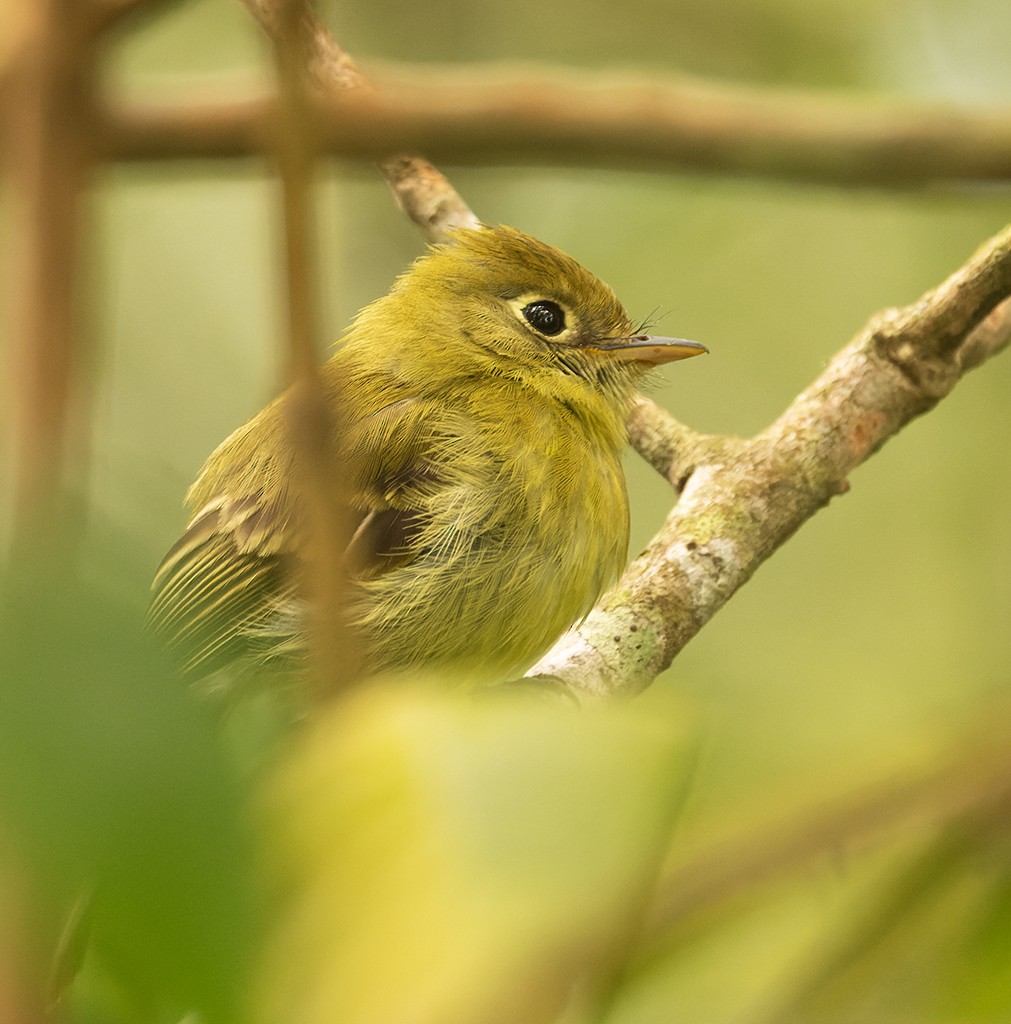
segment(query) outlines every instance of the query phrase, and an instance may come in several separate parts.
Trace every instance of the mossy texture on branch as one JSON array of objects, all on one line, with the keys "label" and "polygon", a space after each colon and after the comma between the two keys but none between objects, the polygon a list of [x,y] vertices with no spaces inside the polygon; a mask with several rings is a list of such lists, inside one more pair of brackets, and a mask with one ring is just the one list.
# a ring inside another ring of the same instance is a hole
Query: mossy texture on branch
[{"label": "mossy texture on branch", "polygon": [[[681,497],[652,543],[629,567],[623,579],[586,620],[568,634],[530,673],[559,677],[571,691],[593,697],[617,692],[634,693],[646,688],[723,604],[794,531],[834,496],[846,492],[848,474],[916,416],[926,412],[954,387],[964,372],[1002,349],[1011,338],[1008,296],[1011,292],[1011,227],[982,247],[962,268],[910,306],[877,315],[775,422],[751,440],[695,435],[643,398],[634,409],[630,423],[632,439],[656,469],[682,489]],[[650,659],[632,658],[612,638],[624,632],[630,612],[652,639]]]}]

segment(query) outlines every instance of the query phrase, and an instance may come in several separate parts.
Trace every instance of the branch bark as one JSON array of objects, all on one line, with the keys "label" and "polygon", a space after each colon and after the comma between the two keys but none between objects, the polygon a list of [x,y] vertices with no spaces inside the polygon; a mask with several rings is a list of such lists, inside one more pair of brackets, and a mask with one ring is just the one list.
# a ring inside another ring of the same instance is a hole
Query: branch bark
[{"label": "branch bark", "polygon": [[[622,76],[590,76],[540,69],[386,70],[366,89],[348,90],[346,54],[330,72],[332,58],[319,53],[308,60],[323,94],[319,114],[324,152],[345,158],[384,160],[392,153],[422,151],[437,161],[456,164],[602,165],[620,168],[746,175],[848,186],[916,187],[932,182],[1011,181],[1011,110],[985,112],[934,104],[740,88],[698,81]],[[107,133],[109,155],[119,159],[144,160],[191,156],[232,156],[256,153],[254,119],[262,115],[258,102],[250,100],[234,104],[112,108]]]},{"label": "branch bark", "polygon": [[643,399],[632,412],[630,432],[634,443],[682,495],[659,533],[592,613],[531,670],[530,675],[558,679],[582,699],[639,693],[667,668],[683,647],[794,531],[836,495],[846,492],[848,474],[917,416],[929,410],[955,386],[962,375],[1008,345],[1011,332],[1011,226],[982,247],[963,267],[912,305],[877,314],[775,422],[753,439],[710,437],[694,434]]},{"label": "branch bark", "polygon": [[[680,499],[652,543],[583,623],[568,633],[528,674],[560,681],[580,700],[641,692],[774,550],[832,497],[847,490],[847,475],[911,420],[934,406],[965,373],[1005,346],[1011,331],[1011,227],[985,245],[959,270],[916,303],[877,315],[776,422],[750,440],[698,435],[643,398],[630,412],[630,440],[680,493]],[[404,141],[457,147],[453,154],[487,157],[505,143],[544,159],[572,147],[583,157],[621,142],[622,160],[661,154],[697,166],[818,174],[829,179],[896,183],[970,174],[1011,176],[1011,115],[936,118],[927,108],[896,107],[872,112],[856,105],[701,86],[697,83],[617,89],[583,82],[481,83],[472,76],[365,88],[355,64],[333,41],[305,2],[307,68],[327,106],[327,143],[377,155]],[[388,178],[397,166],[411,196],[430,192],[435,206],[463,204],[447,180],[426,162],[410,156],[383,164]],[[278,0],[243,0],[270,33]],[[428,237],[441,237],[447,222],[436,218]]]}]

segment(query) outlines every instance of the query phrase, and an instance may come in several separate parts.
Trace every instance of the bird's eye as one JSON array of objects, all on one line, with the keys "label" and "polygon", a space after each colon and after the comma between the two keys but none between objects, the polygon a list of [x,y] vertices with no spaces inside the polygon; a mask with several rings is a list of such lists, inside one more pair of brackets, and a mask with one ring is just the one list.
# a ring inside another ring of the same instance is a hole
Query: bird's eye
[{"label": "bird's eye", "polygon": [[566,327],[565,314],[562,308],[555,302],[548,300],[540,300],[530,303],[521,309],[521,313],[529,325],[543,335],[551,337],[560,334]]}]

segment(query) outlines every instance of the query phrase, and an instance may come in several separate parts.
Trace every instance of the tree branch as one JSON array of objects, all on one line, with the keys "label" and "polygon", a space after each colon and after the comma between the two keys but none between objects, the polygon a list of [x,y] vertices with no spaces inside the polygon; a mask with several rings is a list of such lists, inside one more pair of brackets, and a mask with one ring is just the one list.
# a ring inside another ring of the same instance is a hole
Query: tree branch
[{"label": "tree branch", "polygon": [[[583,623],[566,635],[529,674],[556,678],[582,699],[638,692],[647,686],[770,554],[832,497],[847,490],[846,475],[913,418],[931,408],[967,372],[1004,346],[1011,336],[1011,228],[988,243],[956,273],[913,305],[877,315],[775,423],[752,439],[700,436],[642,399],[628,421],[633,442],[682,495],[653,542]],[[936,109],[903,105],[869,110],[859,105],[682,83],[615,88],[613,83],[476,81],[473,75],[364,88],[357,70],[304,3],[308,67],[323,97],[319,118],[330,151],[377,156],[417,144],[468,159],[537,154],[538,161],[579,154],[580,159],[618,150],[623,165],[659,159],[690,167],[810,176],[825,180],[891,184],[971,176],[1011,177],[1011,118],[1007,115],[937,115]],[[472,215],[443,176],[417,157],[407,157],[385,163],[386,175],[410,182],[407,194]],[[132,155],[141,155],[148,127],[136,115],[128,131],[122,119],[110,137]],[[271,33],[278,0],[243,0]],[[412,199],[411,216],[441,238],[447,221],[420,215]],[[240,133],[248,139],[259,133],[248,123]]]},{"label": "tree branch", "polygon": [[848,474],[912,419],[933,407],[965,373],[1005,346],[1011,338],[1011,231],[1010,227],[981,248],[962,268],[911,306],[877,315],[772,425],[751,440],[695,435],[644,400],[632,411],[632,435],[644,454],[683,493],[660,532],[593,612],[531,670],[530,675],[558,678],[574,693],[586,699],[640,691],[672,663],[673,658],[752,574],[797,528],[836,495],[846,492]]},{"label": "tree branch", "polygon": [[[352,58],[339,45],[316,14],[310,4],[299,0],[294,18],[297,22],[297,40],[300,68],[309,86],[325,91],[359,88],[367,84]],[[278,44],[284,36],[285,19],[283,15],[285,4],[276,0],[241,0],[273,41]]]},{"label": "tree branch", "polygon": [[[431,242],[443,241],[454,227],[479,227],[478,219],[444,176],[424,158],[411,154],[389,157],[398,147],[386,146],[372,157],[381,160],[380,169],[386,178],[400,207],[420,228]],[[308,2],[300,4],[302,55],[308,83],[320,97],[354,91],[355,96],[368,96],[372,89],[351,58],[337,43],[315,13]],[[268,34],[277,41],[281,25],[277,0],[242,0]]]},{"label": "tree branch", "polygon": [[96,31],[106,31],[133,16],[142,12],[146,14],[152,13],[160,7],[167,5],[167,0],[92,0],[89,15],[92,21],[92,28]]},{"label": "tree branch", "polygon": [[[338,472],[329,439],[344,433],[337,428],[342,410],[330,406],[319,371],[315,317],[315,268],[313,234],[313,173],[317,139],[304,73],[305,57],[317,28],[305,18],[300,0],[280,0],[273,25],[275,66],[279,90],[278,118],[274,127],[275,154],[280,172],[284,228],[290,399],[286,406],[288,427],[296,453],[294,482],[306,513],[309,556],[303,559],[300,583],[309,609],[310,692],[320,701],[331,697],[339,685],[357,672],[357,657],[343,614],[345,603],[344,551],[351,534],[348,516],[334,516],[334,510],[347,508],[343,476]],[[337,74],[341,64],[341,54],[335,44],[327,65]]]},{"label": "tree branch", "polygon": [[[326,73],[329,60],[317,53],[309,64],[326,95],[319,112],[325,152],[345,158],[383,160],[392,153],[422,151],[437,161],[458,164],[602,165],[624,169],[683,170],[857,186],[914,187],[933,182],[1011,181],[1011,111],[982,112],[942,105],[873,98],[857,99],[814,93],[789,93],[683,80],[590,76],[546,70],[489,69],[386,71],[367,89],[348,90],[346,55],[337,60],[335,74]],[[256,152],[247,142],[256,135],[247,121],[256,106],[246,102],[234,105],[137,107],[110,110],[109,155],[124,160],[204,155],[231,156]],[[213,120],[222,137],[212,143],[206,132],[195,134],[187,148],[179,148],[185,124]],[[362,81],[356,69],[351,81]]]},{"label": "tree branch", "polygon": [[17,537],[38,537],[60,517],[68,467],[67,448],[86,434],[74,420],[86,393],[81,377],[84,343],[80,332],[78,269],[83,194],[92,167],[90,100],[94,75],[94,42],[85,8],[59,0],[37,0],[25,6],[30,13],[12,12],[21,19],[6,72],[7,158],[12,191],[11,270],[17,280],[11,292],[17,302],[11,352],[13,467],[13,507]]}]

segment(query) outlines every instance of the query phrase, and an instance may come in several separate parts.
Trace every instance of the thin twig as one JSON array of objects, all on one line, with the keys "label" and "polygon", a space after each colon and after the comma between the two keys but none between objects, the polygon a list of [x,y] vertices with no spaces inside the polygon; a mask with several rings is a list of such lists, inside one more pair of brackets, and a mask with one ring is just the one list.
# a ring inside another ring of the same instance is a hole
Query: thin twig
[{"label": "thin twig", "polygon": [[[640,395],[633,401],[627,420],[630,442],[637,452],[680,493],[684,483],[694,469],[696,459],[704,452],[710,452],[719,439],[711,436],[702,435],[688,427],[650,399]],[[735,439],[726,439],[732,444]]]},{"label": "thin twig", "polygon": [[277,44],[282,37],[288,16],[293,24],[296,47],[292,56],[297,57],[299,70],[309,87],[318,90],[339,90],[360,88],[366,84],[353,59],[339,45],[316,14],[311,4],[305,0],[241,0],[269,36]]}]

